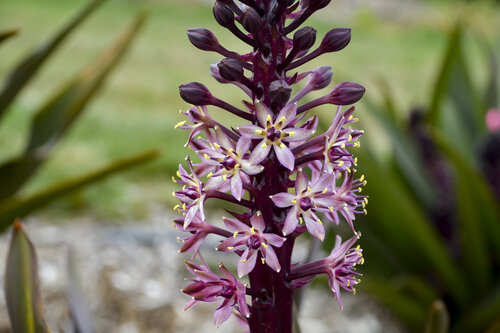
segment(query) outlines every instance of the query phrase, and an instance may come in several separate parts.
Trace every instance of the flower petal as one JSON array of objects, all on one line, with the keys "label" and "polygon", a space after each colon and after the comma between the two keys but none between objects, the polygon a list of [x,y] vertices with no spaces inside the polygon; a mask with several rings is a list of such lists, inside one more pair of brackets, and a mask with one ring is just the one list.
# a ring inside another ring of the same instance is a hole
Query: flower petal
[{"label": "flower petal", "polygon": [[293,120],[296,115],[297,107],[297,103],[291,103],[282,108],[279,113],[276,119],[278,121],[283,117],[286,119],[283,125],[283,128],[289,123]]},{"label": "flower petal", "polygon": [[301,141],[305,140],[311,136],[314,132],[310,130],[301,128],[288,128],[282,131],[283,132],[289,134],[289,136],[283,138],[282,140],[286,142],[292,142]]},{"label": "flower petal", "polygon": [[295,200],[296,196],[292,194],[284,192],[281,192],[270,197],[276,206],[281,208],[288,207],[292,205],[293,205],[292,200]]},{"label": "flower petal", "polygon": [[241,201],[243,190],[243,186],[239,171],[236,171],[231,179],[231,192],[233,195],[236,200]]},{"label": "flower petal", "polygon": [[217,328],[224,322],[229,318],[232,312],[232,305],[229,303],[230,299],[225,299],[221,306],[215,311],[214,316],[214,324]]},{"label": "flower petal", "polygon": [[264,237],[266,240],[268,244],[270,244],[275,247],[281,247],[286,239],[278,235],[271,233],[263,233]]},{"label": "flower petal", "polygon": [[236,153],[241,159],[245,153],[249,150],[251,144],[251,140],[245,137],[240,137],[240,138],[237,143],[236,148]]},{"label": "flower petal", "polygon": [[281,266],[274,250],[272,247],[268,247],[268,248],[264,250],[265,263],[276,272],[280,272],[281,268]]},{"label": "flower petal", "polygon": [[242,136],[243,137],[251,139],[259,139],[263,138],[263,135],[259,134],[262,129],[263,131],[263,128],[254,125],[248,124],[238,127],[238,130]]},{"label": "flower petal", "polygon": [[246,275],[250,272],[252,271],[255,266],[256,262],[257,254],[255,250],[252,250],[246,249],[238,263],[237,266],[238,275],[240,278]]},{"label": "flower petal", "polygon": [[268,108],[263,102],[259,101],[258,100],[255,104],[256,115],[259,123],[261,126],[265,128],[268,116],[272,116],[272,114]]},{"label": "flower petal", "polygon": [[242,163],[242,169],[246,174],[250,175],[254,175],[258,174],[263,171],[264,167],[260,165],[255,165],[245,160],[243,160]]},{"label": "flower petal", "polygon": [[281,164],[287,168],[287,169],[292,170],[294,169],[295,158],[293,154],[289,148],[285,145],[284,144],[280,145],[273,145],[276,155]]},{"label": "flower petal", "polygon": [[285,220],[284,226],[282,231],[285,236],[293,232],[296,228],[298,224],[297,210],[297,206],[293,206],[289,211]]},{"label": "flower petal", "polygon": [[253,164],[257,164],[264,160],[268,155],[271,148],[271,145],[267,145],[263,139],[253,151],[249,159],[249,162]]},{"label": "flower petal", "polygon": [[226,227],[232,231],[245,231],[249,230],[249,226],[248,226],[244,223],[236,219],[223,217],[223,221],[226,226]]},{"label": "flower petal", "polygon": [[250,218],[250,222],[252,226],[255,229],[260,232],[263,232],[265,228],[265,223],[261,213],[259,212],[257,212]]},{"label": "flower petal", "polygon": [[310,212],[307,212],[302,214],[303,217],[308,231],[312,235],[322,241],[324,240],[325,235],[325,231],[323,226],[321,222],[314,214]]},{"label": "flower petal", "polygon": [[306,174],[301,170],[298,171],[295,183],[295,190],[297,195],[301,194],[303,192],[307,189],[308,184],[308,180]]}]

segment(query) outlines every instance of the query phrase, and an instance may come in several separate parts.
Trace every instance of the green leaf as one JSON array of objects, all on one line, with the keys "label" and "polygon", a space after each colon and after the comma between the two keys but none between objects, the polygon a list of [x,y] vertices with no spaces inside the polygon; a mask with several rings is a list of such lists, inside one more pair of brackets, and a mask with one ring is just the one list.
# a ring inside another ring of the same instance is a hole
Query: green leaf
[{"label": "green leaf", "polygon": [[[490,75],[486,89],[485,95],[484,97],[486,105],[485,110],[492,108],[499,108],[500,106],[499,104],[500,102],[498,94],[499,94],[499,72],[498,61],[497,56],[492,48],[485,41],[484,43],[485,47],[489,56],[489,67],[488,71]],[[484,113],[481,114],[484,116]]]},{"label": "green leaf", "polygon": [[0,44],[6,40],[16,35],[20,31],[17,29],[10,29],[8,30],[0,31]]},{"label": "green leaf", "polygon": [[88,307],[88,303],[79,278],[75,257],[73,249],[70,249],[68,257],[68,299],[70,310],[75,332],[82,333],[92,333],[94,332],[92,316],[89,308]]},{"label": "green leaf", "polygon": [[150,161],[156,158],[160,155],[160,151],[152,151],[117,161],[99,170],[80,177],[75,178],[55,185],[38,193],[25,197],[14,197],[0,203],[0,232],[9,226],[16,217],[20,218],[48,204],[73,191],[78,190],[84,187],[100,180],[110,175],[140,164]]},{"label": "green leaf", "polygon": [[109,74],[122,58],[145,20],[145,15],[139,15],[136,19],[107,50],[102,53],[98,59],[65,86],[38,111],[33,120],[30,137],[24,155],[6,163],[0,167],[0,182],[2,186],[0,190],[0,200],[15,194],[44,161],[53,146],[67,131],[101,87]]},{"label": "green leaf", "polygon": [[414,328],[421,329],[426,316],[423,304],[417,302],[413,297],[408,297],[399,290],[393,286],[390,282],[380,281],[371,277],[365,277],[359,287],[360,291],[365,290],[371,294],[383,304],[390,308],[391,310],[401,318],[410,326]]},{"label": "green leaf", "polygon": [[0,119],[7,108],[17,95],[35,74],[48,57],[55,51],[71,32],[101,4],[105,0],[94,0],[87,5],[79,14],[64,27],[60,30],[49,40],[45,43],[41,45],[32,53],[20,62],[17,66],[11,73],[7,79],[4,87],[0,92]]},{"label": "green leaf", "polygon": [[450,37],[447,51],[437,80],[434,89],[428,116],[430,121],[434,126],[443,130],[449,139],[453,139],[460,148],[461,152],[465,156],[472,158],[475,140],[478,136],[482,121],[481,116],[481,106],[470,76],[464,57],[465,53],[462,46],[463,30],[460,24],[457,25]]},{"label": "green leaf", "polygon": [[377,235],[399,260],[402,266],[418,272],[420,267],[425,265],[426,271],[431,270],[437,274],[444,288],[448,290],[457,303],[464,307],[469,297],[469,290],[462,274],[447,251],[444,240],[440,237],[420,207],[393,174],[380,167],[372,156],[364,150],[360,150],[358,156],[360,161],[359,165],[362,172],[366,174],[367,179],[366,192],[371,194],[367,217],[373,225],[373,230],[377,232]]},{"label": "green leaf", "polygon": [[492,191],[486,181],[468,160],[464,159],[442,134],[436,131],[434,137],[436,142],[451,162],[455,170],[458,189],[458,201],[459,216],[465,257],[471,277],[480,284],[475,286],[486,288],[492,277],[490,264],[492,255],[496,256],[497,263],[500,263],[500,241],[498,237],[500,233],[500,208]]},{"label": "green leaf", "polygon": [[426,323],[425,333],[447,333],[449,329],[450,318],[445,303],[441,300],[436,300],[431,304],[427,318]]},{"label": "green leaf", "polygon": [[15,221],[7,260],[7,264],[5,276],[5,296],[13,333],[39,333],[50,332],[46,324],[42,311],[41,301],[38,278],[37,261],[35,250],[22,225],[19,221]]}]

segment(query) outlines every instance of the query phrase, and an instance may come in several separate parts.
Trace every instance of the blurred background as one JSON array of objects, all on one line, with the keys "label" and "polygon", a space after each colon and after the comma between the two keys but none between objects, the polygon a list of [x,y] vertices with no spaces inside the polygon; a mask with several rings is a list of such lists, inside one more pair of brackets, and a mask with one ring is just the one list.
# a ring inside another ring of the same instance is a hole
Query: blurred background
[{"label": "blurred background", "polygon": [[[57,47],[49,48],[55,36],[84,10],[85,0],[1,0],[0,5],[0,85],[5,103],[7,86],[23,86],[10,91],[12,101],[0,105],[0,221],[0,260],[5,263],[12,217],[22,216],[40,257],[40,274],[44,306],[52,331],[67,331],[70,326],[66,303],[67,249],[72,245],[80,277],[98,332],[215,332],[211,322],[211,305],[182,312],[186,298],[177,291],[183,286],[183,256],[177,255],[176,233],[171,226],[174,185],[170,180],[187,153],[187,133],[173,128],[182,118],[178,111],[187,107],[177,94],[180,82],[201,81],[218,97],[238,106],[244,96],[233,86],[219,84],[210,76],[207,68],[221,56],[195,49],[186,38],[186,28],[203,27],[212,30],[227,49],[243,52],[242,43],[213,20],[212,1],[138,0],[108,0],[74,29]],[[358,151],[360,171],[367,176],[368,215],[357,219],[367,264],[360,269],[364,276],[358,296],[346,298],[346,311],[339,313],[332,297],[321,299],[321,288],[306,292],[301,318],[303,332],[483,332],[500,332],[500,110],[499,99],[500,5],[499,1],[393,0],[337,0],[308,20],[321,37],[333,27],[352,27],[352,41],[344,51],[319,57],[300,70],[329,65],[334,69],[334,82],[355,81],[365,85],[367,93],[357,107],[359,127],[366,131]],[[333,116],[331,107],[320,107],[317,111],[326,129]],[[0,331],[9,332],[4,299],[0,300]],[[148,12],[141,31],[131,23],[140,12]],[[11,72],[38,47],[37,52],[12,79]],[[235,321],[221,327],[222,332],[239,331]],[[225,119],[225,114],[212,109],[213,118]],[[214,220],[219,215],[217,206],[211,206]],[[331,249],[332,235],[323,250]]]}]

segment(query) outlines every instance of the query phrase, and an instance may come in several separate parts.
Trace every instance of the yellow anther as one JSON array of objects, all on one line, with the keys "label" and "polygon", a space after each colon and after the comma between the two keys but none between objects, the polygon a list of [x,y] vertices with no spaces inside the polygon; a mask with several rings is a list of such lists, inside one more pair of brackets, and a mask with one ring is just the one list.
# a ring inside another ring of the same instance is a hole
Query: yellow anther
[{"label": "yellow anther", "polygon": [[[179,112],[179,114],[183,114],[183,110],[180,109]],[[188,110],[185,112],[189,112],[189,108]]]},{"label": "yellow anther", "polygon": [[173,209],[174,210],[175,210],[179,209],[180,205],[178,204],[174,206]]},{"label": "yellow anther", "polygon": [[326,188],[321,192],[324,194],[328,191],[328,188],[324,187]]},{"label": "yellow anther", "polygon": [[349,121],[353,119],[353,115],[351,115],[348,119]]},{"label": "yellow anther", "polygon": [[273,121],[272,120],[272,119],[271,115],[267,115],[266,121],[269,122]]},{"label": "yellow anther", "polygon": [[254,227],[251,227],[250,230],[252,234],[256,234],[255,233]]},{"label": "yellow anther", "polygon": [[354,164],[357,164],[358,158],[357,160],[357,156],[354,160]]},{"label": "yellow anther", "polygon": [[246,259],[242,259],[241,262],[246,262],[247,260]]},{"label": "yellow anther", "polygon": [[297,133],[295,132],[289,132],[288,135],[291,136],[295,135]]},{"label": "yellow anther", "polygon": [[218,143],[214,143],[214,147],[218,149],[221,147]]},{"label": "yellow anther", "polygon": [[177,171],[176,174],[180,179],[181,175],[179,171]]},{"label": "yellow anther", "polygon": [[207,178],[211,178],[213,176],[213,172],[209,172],[211,173],[207,174]]},{"label": "yellow anther", "polygon": [[280,143],[279,147],[283,149],[287,147],[286,146],[284,143]]},{"label": "yellow anther", "polygon": [[346,145],[345,147],[345,144],[342,144],[341,147],[343,149],[345,149]]},{"label": "yellow anther", "polygon": [[173,198],[174,197],[176,197],[176,194],[174,190],[172,193]]},{"label": "yellow anther", "polygon": [[358,188],[358,192],[361,193],[362,192],[362,188],[360,188],[362,187]]},{"label": "yellow anther", "polygon": [[181,126],[182,126],[187,122],[185,121],[181,121],[177,123],[174,127],[176,129]]},{"label": "yellow anther", "polygon": [[366,197],[365,196],[364,201],[367,205],[368,203],[368,198]]},{"label": "yellow anther", "polygon": [[210,156],[209,155],[205,153],[203,156],[205,159],[210,160]]},{"label": "yellow anther", "polygon": [[363,209],[364,214],[367,215],[367,210],[365,209]]},{"label": "yellow anther", "polygon": [[353,295],[357,294],[356,293],[356,289],[354,287],[353,289]]},{"label": "yellow anther", "polygon": [[347,287],[351,286],[350,285],[350,280],[348,280],[347,283]]},{"label": "yellow anther", "polygon": [[268,145],[264,142],[261,146],[261,148],[266,148],[267,146]]},{"label": "yellow anther", "polygon": [[295,204],[298,202],[296,201],[298,200],[294,199],[290,201],[293,203],[291,204]]},{"label": "yellow anther", "polygon": [[347,172],[350,173],[351,173],[351,169],[347,167],[346,168]]},{"label": "yellow anther", "polygon": [[355,118],[351,121],[354,123],[358,122],[359,120],[359,118]]},{"label": "yellow anther", "polygon": [[355,247],[355,251],[361,250],[360,249],[360,245],[357,245],[356,249]]},{"label": "yellow anther", "polygon": [[338,164],[339,167],[342,167],[344,165],[344,161],[340,161]]},{"label": "yellow anther", "polygon": [[362,266],[364,263],[364,259],[362,256],[360,263]]},{"label": "yellow anther", "polygon": [[321,226],[322,224],[322,223],[321,219],[318,219],[317,221]]},{"label": "yellow anther", "polygon": [[263,264],[265,264],[265,258],[261,258],[262,265]]},{"label": "yellow anther", "polygon": [[332,212],[333,214],[334,210],[333,206],[330,206],[329,208],[330,212]]},{"label": "yellow anther", "polygon": [[286,117],[282,116],[279,121],[281,123],[287,122],[286,121]]},{"label": "yellow anther", "polygon": [[367,184],[367,180],[366,179],[363,183],[363,187],[364,186]]},{"label": "yellow anther", "polygon": [[303,218],[301,217],[299,217],[299,223],[302,224],[303,224]]},{"label": "yellow anther", "polygon": [[234,148],[230,148],[227,152],[228,154],[232,154],[234,150],[232,149]]},{"label": "yellow anther", "polygon": [[255,130],[256,133],[260,135],[264,135],[265,133],[265,131],[263,130]]},{"label": "yellow anther", "polygon": [[234,247],[230,246],[226,248],[230,250],[234,249]]},{"label": "yellow anther", "polygon": [[264,248],[268,248],[268,245],[263,242],[261,244]]},{"label": "yellow anther", "polygon": [[307,190],[307,192],[311,192],[311,189],[308,185]]},{"label": "yellow anther", "polygon": [[186,210],[186,203],[183,203],[182,208],[184,210]]},{"label": "yellow anther", "polygon": [[348,138],[348,142],[352,141],[352,135],[349,135]]},{"label": "yellow anther", "polygon": [[177,181],[173,175],[172,178],[172,182],[177,183]]},{"label": "yellow anther", "polygon": [[363,200],[362,205],[362,207],[365,208],[366,206],[366,204]]},{"label": "yellow anther", "polygon": [[225,182],[228,178],[228,176],[227,175],[223,175],[223,179]]},{"label": "yellow anther", "polygon": [[238,231],[235,231],[233,235],[233,239],[234,237],[235,239],[238,234]]},{"label": "yellow anther", "polygon": [[180,243],[181,242],[180,237],[176,237],[177,244],[178,243]]},{"label": "yellow anther", "polygon": [[365,177],[364,174],[360,177],[359,181],[360,179],[360,182],[363,182]]},{"label": "yellow anther", "polygon": [[360,147],[360,143],[361,142],[357,141],[353,144],[353,147],[355,147],[359,148]]}]

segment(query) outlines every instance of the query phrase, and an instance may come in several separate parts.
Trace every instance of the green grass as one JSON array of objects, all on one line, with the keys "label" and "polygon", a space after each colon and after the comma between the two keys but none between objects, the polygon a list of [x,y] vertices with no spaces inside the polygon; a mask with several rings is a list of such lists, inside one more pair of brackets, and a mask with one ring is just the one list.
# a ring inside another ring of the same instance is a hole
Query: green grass
[{"label": "green grass", "polygon": [[[123,1],[111,0],[89,19],[57,53],[23,93],[5,118],[0,128],[0,161],[15,155],[24,145],[30,118],[54,90],[93,59],[133,17],[136,12],[143,9],[149,12],[150,20],[131,51],[102,92],[55,151],[51,159],[40,171],[37,178],[24,190],[28,193],[44,187],[53,182],[93,170],[114,159],[152,148],[161,147],[165,153],[159,161],[106,181],[58,203],[52,206],[52,211],[65,211],[69,208],[89,208],[94,215],[107,218],[140,217],[145,213],[150,202],[170,204],[172,187],[170,177],[187,152],[183,145],[188,133],[173,129],[174,124],[181,120],[178,110],[187,106],[178,96],[178,84],[190,81],[204,82],[215,95],[237,104],[244,97],[235,87],[216,83],[208,74],[208,65],[219,60],[219,55],[198,51],[188,42],[185,32],[188,27],[206,27],[215,32],[221,42],[229,49],[243,51],[241,43],[221,27],[216,26],[208,4],[182,0],[157,2]],[[382,79],[388,81],[403,108],[427,102],[445,44],[446,34],[458,17],[465,16],[472,29],[471,34],[484,36],[491,41],[497,39],[499,8],[485,5],[458,6],[452,3],[431,3],[422,16],[408,22],[384,22],[364,8],[349,21],[335,14],[335,4],[329,11],[313,17],[308,24],[316,27],[320,37],[332,27],[348,26],[353,28],[353,39],[348,48],[341,52],[319,58],[303,69],[329,64],[334,67],[334,81],[351,80],[365,84],[369,98],[378,98],[377,83]],[[82,6],[83,1],[65,0],[38,1],[34,0],[1,0],[0,5],[0,28],[21,27],[21,34],[1,46],[0,77],[4,77],[7,72],[24,54],[54,31]],[[469,43],[473,63],[478,69],[483,60],[478,43]],[[212,115],[226,120],[226,115],[213,109]],[[320,112],[328,118],[329,108],[323,108]],[[477,70],[476,76],[481,77],[486,73]]]}]

